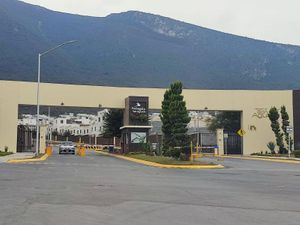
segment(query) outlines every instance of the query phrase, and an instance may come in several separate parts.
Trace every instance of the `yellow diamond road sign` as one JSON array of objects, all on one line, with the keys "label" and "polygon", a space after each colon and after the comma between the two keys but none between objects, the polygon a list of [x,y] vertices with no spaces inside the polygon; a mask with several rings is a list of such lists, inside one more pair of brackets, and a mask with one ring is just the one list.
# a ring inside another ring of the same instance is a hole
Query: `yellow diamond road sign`
[{"label": "yellow diamond road sign", "polygon": [[241,128],[241,129],[236,133],[242,137],[247,133]]}]

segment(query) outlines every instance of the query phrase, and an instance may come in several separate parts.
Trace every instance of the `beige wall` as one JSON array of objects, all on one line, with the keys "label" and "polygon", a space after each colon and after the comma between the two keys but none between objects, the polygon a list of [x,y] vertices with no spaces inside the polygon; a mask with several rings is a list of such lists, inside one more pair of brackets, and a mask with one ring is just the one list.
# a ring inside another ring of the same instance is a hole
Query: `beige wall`
[{"label": "beige wall", "polygon": [[[274,141],[273,133],[270,128],[270,124],[267,118],[259,119],[253,116],[257,108],[264,108],[268,109],[272,106],[280,107],[281,105],[285,105],[292,121],[292,91],[262,91],[228,90],[224,91],[218,90],[190,90],[184,90],[184,96],[189,110],[202,110],[207,107],[210,110],[233,110],[242,111],[242,125],[245,131],[247,132],[243,140],[244,154],[248,154],[266,149],[266,144],[270,141]],[[117,108],[124,108],[125,102],[125,98],[129,96],[149,96],[149,105],[150,109],[160,109],[165,89],[149,88],[132,88],[110,87],[94,86],[74,85],[48,84],[42,83],[40,91],[40,99],[41,105],[47,105],[58,106],[63,102],[65,106],[96,107],[100,104],[104,107]],[[0,149],[4,150],[4,146],[8,146],[10,151],[16,151],[17,129],[17,116],[18,104],[36,104],[36,83],[27,82],[0,81]],[[250,126],[256,126],[256,131],[250,130]]]}]

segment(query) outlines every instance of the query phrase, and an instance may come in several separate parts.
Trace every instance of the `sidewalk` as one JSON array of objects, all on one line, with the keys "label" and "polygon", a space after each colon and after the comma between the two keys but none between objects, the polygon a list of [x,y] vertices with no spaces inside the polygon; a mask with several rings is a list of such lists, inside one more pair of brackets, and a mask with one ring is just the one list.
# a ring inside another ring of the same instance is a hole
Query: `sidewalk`
[{"label": "sidewalk", "polygon": [[239,156],[227,155],[229,156],[224,155],[220,157],[225,158],[239,159],[246,160],[256,160],[267,161],[278,162],[289,163],[293,163],[300,164],[300,158],[296,158],[292,157],[291,158],[285,157],[281,157],[263,156]]},{"label": "sidewalk", "polygon": [[34,157],[34,153],[30,153],[30,152],[28,153],[17,153],[1,157],[0,158],[0,163],[4,163],[8,161],[8,160],[15,159],[25,159]]}]

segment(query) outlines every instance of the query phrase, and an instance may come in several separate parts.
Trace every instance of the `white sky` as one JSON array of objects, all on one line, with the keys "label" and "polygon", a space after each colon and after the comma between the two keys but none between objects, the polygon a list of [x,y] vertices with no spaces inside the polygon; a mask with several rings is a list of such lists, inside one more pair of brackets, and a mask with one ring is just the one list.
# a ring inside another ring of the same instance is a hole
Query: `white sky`
[{"label": "white sky", "polygon": [[210,28],[229,33],[270,41],[300,45],[300,0],[23,0],[23,1],[34,4],[43,6],[50,9],[58,11],[84,15],[97,16],[105,16],[111,13],[128,11],[129,10],[137,10],[162,15],[205,27]]}]

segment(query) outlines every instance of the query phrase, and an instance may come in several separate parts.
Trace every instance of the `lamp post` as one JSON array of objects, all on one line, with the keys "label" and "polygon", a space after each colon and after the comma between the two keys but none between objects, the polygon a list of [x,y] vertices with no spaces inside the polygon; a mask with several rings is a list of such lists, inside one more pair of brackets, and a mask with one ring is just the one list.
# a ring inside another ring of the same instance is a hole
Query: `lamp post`
[{"label": "lamp post", "polygon": [[40,113],[39,94],[40,90],[40,86],[41,68],[41,57],[61,47],[65,45],[70,44],[77,42],[76,40],[71,40],[58,45],[42,53],[39,53],[38,56],[38,71],[37,88],[37,109],[36,126],[36,153],[35,151],[36,157],[39,153],[39,145],[40,127],[39,121]]}]

